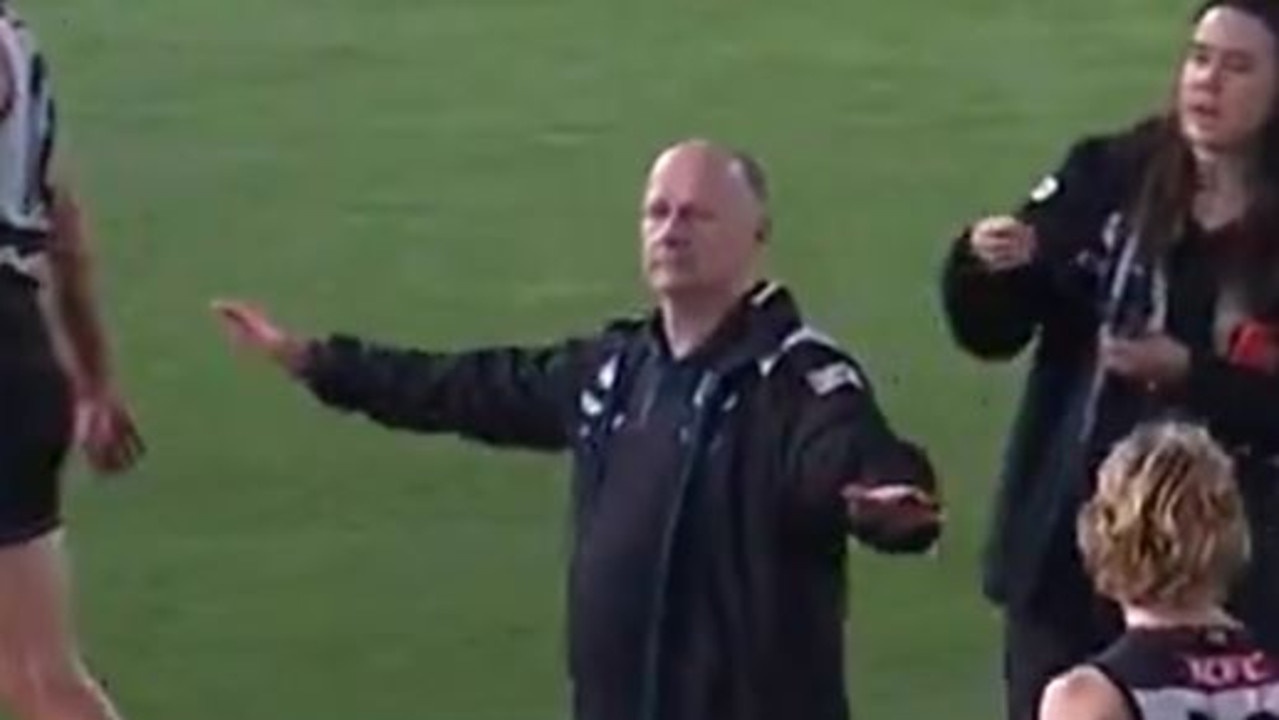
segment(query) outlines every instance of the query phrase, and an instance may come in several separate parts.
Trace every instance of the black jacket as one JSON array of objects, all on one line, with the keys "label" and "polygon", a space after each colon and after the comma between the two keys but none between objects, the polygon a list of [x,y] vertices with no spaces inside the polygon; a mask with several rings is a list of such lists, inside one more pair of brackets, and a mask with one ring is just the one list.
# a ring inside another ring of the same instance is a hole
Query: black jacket
[{"label": "black jacket", "polygon": [[[1273,460],[1279,450],[1279,376],[1230,363],[1213,339],[1213,323],[1221,282],[1212,241],[1191,223],[1166,256],[1166,330],[1192,350],[1191,370],[1184,386],[1155,393],[1118,379],[1108,379],[1098,403],[1097,424],[1089,444],[1079,442],[1082,410],[1094,369],[1103,295],[1123,241],[1124,210],[1150,152],[1151,127],[1142,126],[1120,135],[1085,138],[1072,147],[1061,167],[1043,181],[1016,215],[1036,229],[1040,243],[1038,258],[1029,266],[1003,273],[987,273],[969,251],[966,232],[956,240],[943,271],[944,310],[955,340],[970,353],[988,360],[1009,360],[1033,344],[1029,375],[1008,444],[985,563],[985,589],[990,598],[1015,609],[1035,608],[1053,594],[1087,598],[1088,588],[1074,549],[1074,520],[1081,503],[1092,490],[1094,469],[1110,446],[1142,420],[1171,415],[1205,424],[1239,461],[1241,484],[1252,522],[1257,558],[1247,587],[1239,595],[1245,614],[1274,628],[1273,589],[1279,582],[1260,575],[1274,572],[1278,521],[1273,490],[1279,479]],[[1139,266],[1130,305],[1140,317],[1154,306],[1153,273]],[[1279,319],[1272,310],[1262,308],[1257,317],[1269,323]]]},{"label": "black jacket", "polygon": [[[333,407],[361,412],[381,424],[424,432],[449,432],[494,445],[571,452],[576,539],[568,586],[570,667],[578,720],[645,720],[712,717],[722,720],[838,720],[846,717],[842,639],[845,546],[848,531],[881,550],[921,552],[935,540],[937,528],[907,538],[886,537],[874,527],[850,528],[839,492],[849,482],[905,481],[932,488],[932,470],[921,452],[892,434],[857,366],[846,354],[804,325],[788,292],[772,284],[756,288],[713,337],[687,430],[689,441],[662,526],[652,535],[662,546],[662,571],[648,587],[602,587],[604,580],[583,570],[582,552],[590,550],[592,514],[602,494],[619,491],[626,475],[610,463],[611,444],[629,398],[638,393],[663,349],[655,318],[614,323],[598,334],[534,349],[509,347],[445,354],[387,349],[340,335],[315,346],[306,379],[317,396]],[[610,676],[616,658],[582,657],[588,634],[613,618],[582,617],[592,594],[620,591],[653,599],[640,643],[611,649],[643,670],[634,677]],[[692,553],[694,536],[708,564],[675,582],[675,561]],[[701,633],[712,650],[696,663],[680,655],[691,643],[678,633]]]}]

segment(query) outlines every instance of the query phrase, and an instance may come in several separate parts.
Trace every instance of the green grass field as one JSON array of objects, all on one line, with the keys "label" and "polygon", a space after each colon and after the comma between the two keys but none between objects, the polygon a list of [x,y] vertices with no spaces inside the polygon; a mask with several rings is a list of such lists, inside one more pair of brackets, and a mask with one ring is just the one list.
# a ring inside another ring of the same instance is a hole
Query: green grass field
[{"label": "green grass field", "polygon": [[999,694],[996,616],[978,595],[977,555],[1001,440],[1020,381],[1018,367],[982,367],[952,348],[939,318],[935,274],[948,236],[968,220],[1017,202],[1077,134],[1113,128],[1163,100],[1183,31],[1186,4],[1143,0],[890,2],[649,0],[265,0],[231,3],[202,0],[60,0],[26,5],[53,57],[75,163],[96,220],[122,373],[147,429],[152,455],[133,479],[93,487],[77,466],[70,503],[87,649],[132,718],[543,720],[565,717],[561,595],[565,547],[565,485],[561,459],[487,452],[452,441],[397,434],[321,411],[297,389],[227,350],[204,308],[218,294],[258,299],[304,330],[354,329],[376,337],[436,346],[555,337],[640,306],[635,212],[642,174],[653,151],[682,135],[706,135],[755,150],[771,168],[777,196],[776,274],[793,285],[815,321],[847,343],[869,368],[897,427],[927,443],[944,471],[952,524],[940,558],[904,560],[856,557],[849,680],[859,718],[996,718]]}]

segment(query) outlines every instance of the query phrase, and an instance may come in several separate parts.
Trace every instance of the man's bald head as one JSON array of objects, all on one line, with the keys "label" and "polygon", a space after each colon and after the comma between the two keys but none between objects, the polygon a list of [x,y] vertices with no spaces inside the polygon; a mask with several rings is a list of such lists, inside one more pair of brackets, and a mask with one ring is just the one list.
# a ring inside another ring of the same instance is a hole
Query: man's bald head
[{"label": "man's bald head", "polygon": [[769,200],[769,184],[764,167],[757,158],[743,151],[733,151],[732,156],[733,162],[731,170],[739,176],[765,211]]},{"label": "man's bald head", "polygon": [[675,144],[663,150],[655,159],[650,170],[650,182],[660,172],[670,172],[672,167],[692,167],[703,173],[722,173],[746,192],[764,209],[769,199],[769,188],[765,170],[760,162],[748,153],[723,146],[712,141],[701,139],[690,139]]},{"label": "man's bald head", "polygon": [[651,285],[660,292],[736,292],[743,283],[753,282],[760,243],[767,237],[768,223],[766,205],[768,189],[761,164],[750,156],[709,141],[696,139],[677,143],[659,154],[650,168],[644,201],[643,227],[645,267]]}]

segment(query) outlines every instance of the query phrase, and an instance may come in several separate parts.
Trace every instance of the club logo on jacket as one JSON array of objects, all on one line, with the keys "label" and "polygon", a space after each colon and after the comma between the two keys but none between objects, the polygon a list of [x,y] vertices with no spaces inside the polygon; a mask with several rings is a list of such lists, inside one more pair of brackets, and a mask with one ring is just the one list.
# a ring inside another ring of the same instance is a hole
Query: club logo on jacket
[{"label": "club logo on jacket", "polygon": [[1035,186],[1030,195],[1030,199],[1036,203],[1043,203],[1055,195],[1060,190],[1060,183],[1056,176],[1052,175],[1046,176]]},{"label": "club logo on jacket", "polygon": [[859,373],[851,364],[844,362],[836,362],[808,373],[807,380],[814,393],[820,396],[826,396],[842,387],[849,386],[860,389],[864,387],[863,381]]},{"label": "club logo on jacket", "polygon": [[601,418],[607,408],[607,400],[617,384],[620,358],[614,355],[601,365],[596,375],[594,385],[581,389],[578,399],[578,406],[581,417],[581,421],[578,427],[578,436],[584,439],[590,437],[596,426],[602,423],[608,425],[610,430],[615,430],[624,420],[619,412],[613,418]]}]

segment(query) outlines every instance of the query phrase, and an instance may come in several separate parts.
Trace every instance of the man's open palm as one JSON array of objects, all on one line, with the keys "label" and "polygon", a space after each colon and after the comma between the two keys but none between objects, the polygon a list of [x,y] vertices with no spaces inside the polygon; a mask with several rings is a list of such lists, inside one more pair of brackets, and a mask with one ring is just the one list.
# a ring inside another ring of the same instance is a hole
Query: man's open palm
[{"label": "man's open palm", "polygon": [[233,344],[262,356],[290,370],[299,369],[302,359],[304,345],[289,333],[274,323],[264,311],[251,304],[236,300],[219,300],[212,303],[212,309]]}]

